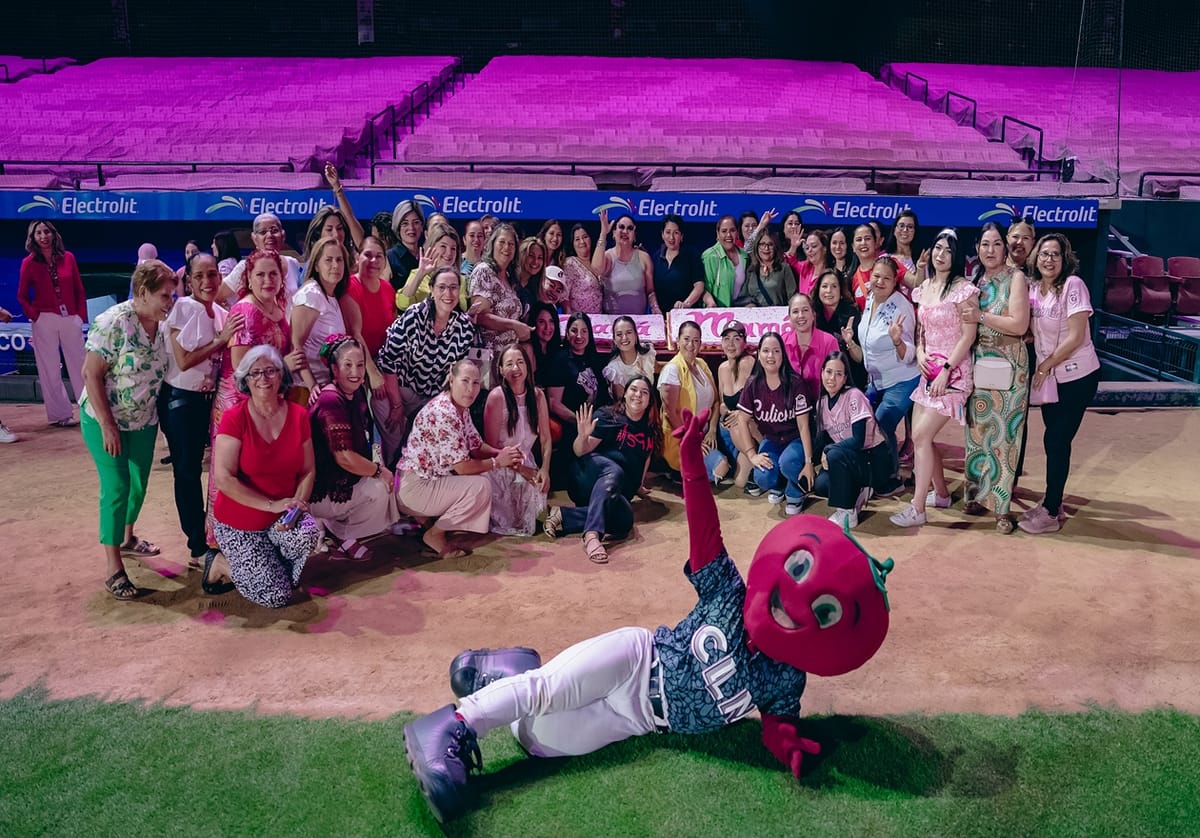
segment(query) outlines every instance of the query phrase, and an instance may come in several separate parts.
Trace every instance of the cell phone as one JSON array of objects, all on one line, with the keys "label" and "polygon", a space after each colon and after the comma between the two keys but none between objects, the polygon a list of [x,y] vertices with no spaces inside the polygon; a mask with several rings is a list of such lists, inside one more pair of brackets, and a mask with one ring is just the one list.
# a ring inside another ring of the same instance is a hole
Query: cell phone
[{"label": "cell phone", "polygon": [[805,475],[801,475],[797,482],[800,489],[806,494],[811,493],[811,488],[808,477]]},{"label": "cell phone", "polygon": [[292,507],[280,517],[275,527],[280,530],[286,530],[292,528],[297,522],[302,510],[298,507]]}]

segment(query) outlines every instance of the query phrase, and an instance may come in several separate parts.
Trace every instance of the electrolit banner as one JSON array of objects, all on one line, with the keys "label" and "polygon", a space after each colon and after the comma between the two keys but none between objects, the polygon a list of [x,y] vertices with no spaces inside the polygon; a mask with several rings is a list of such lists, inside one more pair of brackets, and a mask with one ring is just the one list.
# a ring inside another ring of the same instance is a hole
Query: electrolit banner
[{"label": "electrolit banner", "polygon": [[[917,213],[923,226],[976,226],[991,219],[1006,225],[1013,217],[1030,217],[1036,225],[1053,228],[1095,228],[1098,224],[1098,199],[1005,198],[1002,183],[997,183],[996,198],[960,198],[778,194],[566,191],[360,189],[346,191],[357,216],[368,219],[380,210],[391,211],[401,200],[413,200],[427,213],[440,212],[453,219],[477,218],[489,214],[508,220],[533,219],[588,220],[607,210],[611,216],[630,213],[636,221],[658,222],[669,213],[688,221],[714,223],[722,216],[775,209],[781,216],[796,210],[808,226],[852,225],[876,218],[888,224],[907,208]],[[54,218],[104,221],[169,220],[249,223],[258,214],[273,213],[283,221],[306,220],[335,201],[330,191],[194,192],[22,191],[0,190],[0,217],[8,219]]]}]

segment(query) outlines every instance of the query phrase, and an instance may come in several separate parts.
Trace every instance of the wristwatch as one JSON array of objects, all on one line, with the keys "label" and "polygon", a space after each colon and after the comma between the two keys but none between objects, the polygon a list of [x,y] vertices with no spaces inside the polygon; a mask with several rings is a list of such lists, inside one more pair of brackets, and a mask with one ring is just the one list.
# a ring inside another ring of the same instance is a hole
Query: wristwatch
[{"label": "wristwatch", "polygon": [[987,312],[985,311],[981,311],[979,317],[979,324],[984,324],[984,318]]},{"label": "wristwatch", "polygon": [[950,361],[944,361],[942,365],[943,369],[947,370],[948,371],[952,370],[952,365],[948,362]]}]

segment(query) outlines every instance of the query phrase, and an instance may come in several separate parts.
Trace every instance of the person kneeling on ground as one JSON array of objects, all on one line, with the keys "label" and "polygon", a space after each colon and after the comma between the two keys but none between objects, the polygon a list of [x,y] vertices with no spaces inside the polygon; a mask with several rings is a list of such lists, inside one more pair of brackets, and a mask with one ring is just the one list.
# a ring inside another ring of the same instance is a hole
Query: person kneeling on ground
[{"label": "person kneeling on ground", "polygon": [[319,541],[322,527],[307,512],[315,478],[315,461],[307,409],[284,398],[292,381],[276,348],[262,345],[249,349],[233,374],[237,389],[250,398],[233,406],[221,417],[213,452],[217,492],[213,510],[215,537],[229,566],[228,572],[241,596],[266,607],[281,607],[289,603],[307,559]]},{"label": "person kneeling on ground", "polygon": [[398,467],[402,473],[397,496],[403,508],[417,516],[436,517],[436,521],[424,532],[422,539],[426,547],[439,559],[460,558],[470,554],[469,549],[448,547],[446,533],[453,531],[488,532],[493,488],[485,474],[500,468],[513,468],[522,463],[523,455],[518,447],[495,448],[482,440],[471,419],[470,410],[480,391],[480,371],[473,361],[462,359],[452,365],[442,393],[432,399],[417,415]]},{"label": "person kneeling on ground", "polygon": [[577,468],[572,469],[568,491],[575,508],[552,507],[547,515],[542,529],[551,539],[563,534],[584,533],[583,547],[588,558],[595,563],[607,563],[608,555],[601,542],[603,537],[624,538],[633,529],[633,514],[630,500],[641,491],[649,458],[657,446],[661,426],[652,383],[646,376],[638,375],[628,381],[621,404],[603,409],[596,416],[588,403],[580,406],[576,414],[578,433],[573,444],[573,452],[579,459]]},{"label": "person kneeling on ground", "polygon": [[362,558],[366,552],[355,543],[359,539],[385,532],[400,516],[394,493],[392,473],[383,465],[372,461],[366,390],[363,386],[366,376],[366,354],[357,339],[344,335],[331,335],[320,349],[320,357],[329,369],[332,381],[321,390],[310,410],[316,475],[309,511],[342,543],[342,549],[351,557]]}]

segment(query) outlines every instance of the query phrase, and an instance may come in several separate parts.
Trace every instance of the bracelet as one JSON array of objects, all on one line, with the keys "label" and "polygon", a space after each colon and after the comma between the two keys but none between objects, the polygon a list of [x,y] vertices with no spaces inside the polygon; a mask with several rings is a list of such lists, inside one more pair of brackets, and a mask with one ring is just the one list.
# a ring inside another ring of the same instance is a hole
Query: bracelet
[{"label": "bracelet", "polygon": [[495,471],[497,468],[497,461],[494,455],[491,459],[491,463],[492,471]]},{"label": "bracelet", "polygon": [[979,317],[979,324],[984,324],[984,319],[987,313],[986,311],[981,311]]},{"label": "bracelet", "polygon": [[375,478],[380,478],[382,471],[382,463],[376,463],[376,467],[373,476]]}]

